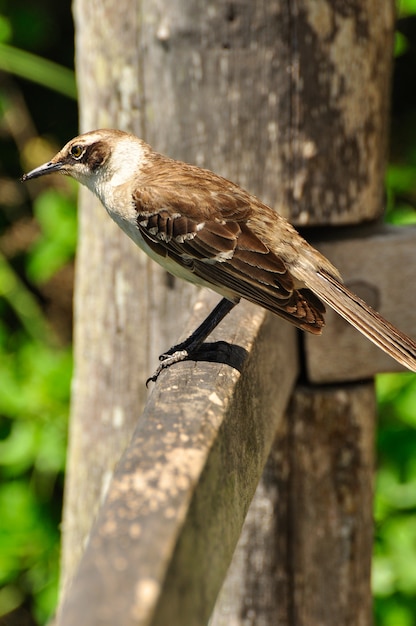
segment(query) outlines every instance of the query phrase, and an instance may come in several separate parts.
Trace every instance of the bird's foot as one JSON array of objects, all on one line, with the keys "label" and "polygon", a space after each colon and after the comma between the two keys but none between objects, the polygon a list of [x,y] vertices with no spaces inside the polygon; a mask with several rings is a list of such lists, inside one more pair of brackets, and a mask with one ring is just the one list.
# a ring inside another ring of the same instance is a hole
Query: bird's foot
[{"label": "bird's foot", "polygon": [[183,361],[198,354],[203,343],[207,337],[219,323],[236,304],[238,300],[233,301],[223,298],[206,318],[190,336],[182,342],[172,347],[159,357],[161,363],[152,376],[147,379],[146,384],[147,387],[150,381],[155,382],[162,370],[171,366],[172,364]]},{"label": "bird's foot", "polygon": [[163,370],[167,368],[176,363],[186,360],[190,354],[188,350],[184,349],[176,349],[180,346],[174,346],[165,353],[159,356],[160,363],[153,375],[146,380],[146,386],[147,388],[150,382],[156,382],[158,377]]}]

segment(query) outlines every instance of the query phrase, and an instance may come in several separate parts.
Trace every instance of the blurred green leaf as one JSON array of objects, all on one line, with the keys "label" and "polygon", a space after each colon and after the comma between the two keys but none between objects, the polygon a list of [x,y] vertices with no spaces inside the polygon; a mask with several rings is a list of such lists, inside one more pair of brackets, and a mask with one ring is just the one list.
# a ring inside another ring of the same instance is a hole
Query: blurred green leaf
[{"label": "blurred green leaf", "polygon": [[414,611],[412,607],[406,604],[394,597],[390,601],[378,602],[378,610],[376,610],[377,624],[381,623],[385,626],[414,626]]},{"label": "blurred green leaf", "polygon": [[414,611],[410,607],[415,605],[416,591],[416,414],[415,408],[416,390],[416,377],[410,373],[403,374],[385,374],[377,376],[376,385],[379,407],[378,452],[379,468],[377,473],[374,510],[376,525],[372,580],[375,599],[375,612],[376,622],[379,626],[414,625]]},{"label": "blurred green leaf", "polygon": [[[24,599],[24,596],[21,589],[20,589],[15,585],[12,584],[3,586],[0,590],[0,615],[2,616],[8,612],[13,610],[23,603]],[[4,625],[7,626],[7,623]]]},{"label": "blurred green leaf", "polygon": [[[13,353],[3,352],[3,357],[0,361],[0,379],[3,383],[0,387],[0,413],[14,417],[22,417],[41,420],[50,419],[51,415],[59,416],[66,405],[69,395],[69,386],[72,368],[71,350],[55,349],[51,348],[44,344],[35,342],[25,342]],[[26,381],[23,387],[21,381]]]},{"label": "blurred green leaf", "polygon": [[36,426],[33,422],[14,420],[11,432],[9,437],[0,443],[0,466],[7,466],[17,468],[17,473],[22,473],[33,464],[33,458],[36,447]]},{"label": "blurred green leaf", "polygon": [[402,374],[384,374],[377,377],[376,387],[381,410],[388,411],[389,405],[394,402],[394,410],[396,418],[398,417],[402,422],[416,428],[416,377],[413,373],[407,372]]},{"label": "blurred green leaf", "polygon": [[0,15],[0,42],[2,43],[6,43],[11,40],[12,32],[12,27],[9,19],[3,15]]},{"label": "blurred green leaf", "polygon": [[408,596],[416,594],[416,521],[413,516],[405,515],[395,515],[385,522],[381,528],[379,528],[377,533],[378,539],[382,541],[382,548],[376,548],[376,556],[384,555],[384,560],[388,558],[392,582],[394,579],[394,588]]},{"label": "blurred green leaf", "polygon": [[398,10],[400,17],[404,17],[404,16],[416,14],[416,0],[398,0],[397,4]]},{"label": "blurred green leaf", "polygon": [[399,475],[395,467],[384,466],[378,470],[377,479],[377,493],[375,505],[375,516],[376,520],[381,520],[387,518],[392,511],[405,510],[411,511],[416,508],[416,475],[411,475],[403,480]]},{"label": "blurred green leaf", "polygon": [[29,254],[27,270],[28,274],[35,283],[41,283],[49,279],[75,255],[77,235],[77,215],[74,197],[69,197],[58,190],[51,188],[39,195],[36,199],[34,205],[34,213],[43,233],[31,249]]},{"label": "blurred green leaf", "polygon": [[4,567],[4,562],[14,562],[14,568],[27,567],[39,553],[46,528],[42,529],[41,521],[36,501],[28,483],[21,480],[15,480],[2,485],[0,489],[0,508],[2,512],[0,520],[0,584],[3,576],[7,576],[7,570],[11,566]]},{"label": "blurred green leaf", "polygon": [[[56,581],[57,574],[56,559],[56,552],[57,530],[52,527],[44,515],[28,482],[23,480],[17,480],[0,485],[0,509],[3,513],[0,517],[0,585],[5,586],[9,583],[14,572],[26,572],[27,584],[38,591],[49,585],[57,586],[51,581]],[[0,605],[0,612],[10,610],[10,592],[6,597],[0,598],[7,606]],[[13,592],[13,585],[9,585],[9,590]]]},{"label": "blurred green leaf", "polygon": [[387,206],[386,221],[394,224],[401,225],[416,223],[416,166],[412,165],[389,165],[386,175]]},{"label": "blurred green leaf", "polygon": [[414,206],[407,204],[401,204],[395,206],[394,211],[391,211],[388,215],[388,222],[392,224],[401,225],[410,225],[416,223],[416,210]]},{"label": "blurred green leaf", "polygon": [[408,165],[389,165],[386,176],[386,186],[402,192],[416,189],[416,166]]},{"label": "blurred green leaf", "polygon": [[394,46],[394,56],[397,57],[403,54],[407,51],[409,47],[409,43],[407,38],[401,33],[397,31],[396,31],[395,35]]},{"label": "blurred green leaf", "polygon": [[30,80],[64,95],[70,98],[77,99],[77,93],[74,72],[69,69],[54,63],[48,60],[23,50],[11,46],[4,43],[0,43],[0,69],[17,75],[23,78]]},{"label": "blurred green leaf", "polygon": [[395,591],[395,579],[393,566],[390,558],[375,554],[373,558],[372,569],[372,585],[373,593],[377,596],[390,596]]},{"label": "blurred green leaf", "polygon": [[36,299],[7,261],[4,256],[0,252],[0,296],[6,299],[27,332],[33,339],[49,343],[53,339],[51,330],[48,326],[41,309]]}]

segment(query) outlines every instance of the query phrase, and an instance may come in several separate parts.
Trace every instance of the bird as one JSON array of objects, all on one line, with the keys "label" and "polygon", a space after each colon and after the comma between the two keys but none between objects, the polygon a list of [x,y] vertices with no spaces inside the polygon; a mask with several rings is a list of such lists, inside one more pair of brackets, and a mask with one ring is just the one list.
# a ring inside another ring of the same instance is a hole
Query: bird
[{"label": "bird", "polygon": [[206,169],[170,158],[155,151],[144,141],[132,134],[116,129],[101,129],[84,133],[70,140],[51,160],[23,175],[22,182],[57,172],[71,177],[91,190],[100,200],[109,215],[138,246],[171,274],[197,285],[208,287],[221,295],[222,299],[195,331],[181,343],[173,346],[159,357],[160,365],[147,382],[156,381],[161,371],[172,364],[193,357],[212,331],[242,298],[263,307],[305,331],[319,336],[325,324],[326,305],[331,307],[372,342],[409,370],[416,371],[416,343],[384,318],[345,286],[339,272],[328,259],[306,241],[289,221],[255,196],[229,180]]}]

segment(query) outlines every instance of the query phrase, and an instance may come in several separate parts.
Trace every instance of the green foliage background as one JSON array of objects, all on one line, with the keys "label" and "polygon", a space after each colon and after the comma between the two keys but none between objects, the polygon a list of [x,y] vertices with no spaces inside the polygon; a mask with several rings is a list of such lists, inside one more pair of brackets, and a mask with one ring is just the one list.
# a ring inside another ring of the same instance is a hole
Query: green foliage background
[{"label": "green foliage background", "polygon": [[[73,267],[76,239],[76,190],[69,180],[44,178],[25,187],[19,183],[20,174],[43,162],[77,132],[76,92],[73,71],[73,27],[69,0],[36,0],[0,0],[0,493],[0,616],[20,606],[39,624],[45,624],[54,612],[58,586],[59,530],[61,515],[70,383],[72,370],[71,343],[72,320],[71,313]],[[413,626],[416,620],[416,376],[410,374],[378,376],[377,385],[379,409],[377,490],[375,500],[375,536],[373,582],[377,626]],[[386,180],[388,221],[408,224],[416,220],[416,0],[403,0],[399,8],[392,114],[391,160]]]},{"label": "green foliage background", "polygon": [[[375,602],[375,621],[378,626],[414,626],[416,622],[416,376],[410,373],[397,375],[388,374],[377,376],[377,389],[379,408],[379,417],[377,443],[377,471],[374,513],[375,519],[375,533],[373,567],[373,587]],[[416,0],[401,0],[398,6],[398,19],[396,33],[395,68],[393,80],[390,161],[386,178],[387,200],[387,221],[398,224],[416,223]],[[414,290],[409,286],[409,305],[414,295]]]},{"label": "green foliage background", "polygon": [[36,4],[25,0],[0,0],[0,443],[0,616],[20,606],[15,623],[20,624],[30,615],[38,624],[45,624],[53,612],[57,599],[60,530],[70,381],[72,372],[71,334],[72,328],[71,309],[74,255],[76,240],[76,188],[67,181],[42,181],[39,185],[23,186],[19,181],[22,172],[48,159],[58,146],[77,133],[76,89],[73,68],[73,27],[69,0],[37,0]]}]

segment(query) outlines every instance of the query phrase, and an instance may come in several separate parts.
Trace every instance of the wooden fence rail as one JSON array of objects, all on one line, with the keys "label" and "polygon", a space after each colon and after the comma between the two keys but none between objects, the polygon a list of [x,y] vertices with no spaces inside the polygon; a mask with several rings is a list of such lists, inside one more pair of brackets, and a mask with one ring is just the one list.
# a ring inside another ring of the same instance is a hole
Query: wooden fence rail
[{"label": "wooden fence rail", "polygon": [[[187,362],[162,373],[151,395],[129,445],[116,469],[97,520],[91,532],[81,564],[62,609],[59,623],[63,626],[71,624],[140,626],[162,624],[195,626],[207,622],[239,537],[243,522],[298,375],[296,336],[294,329],[269,316],[253,305],[243,304],[229,316],[213,338],[218,341],[227,340],[220,355],[225,363]],[[189,329],[216,298],[208,292],[197,304],[198,314],[193,316]]]}]

